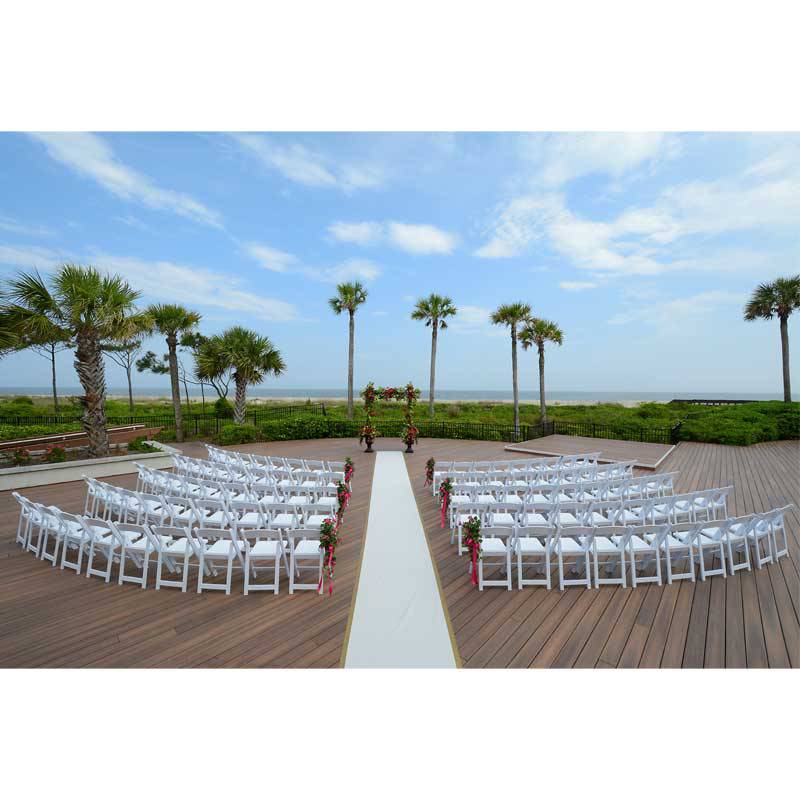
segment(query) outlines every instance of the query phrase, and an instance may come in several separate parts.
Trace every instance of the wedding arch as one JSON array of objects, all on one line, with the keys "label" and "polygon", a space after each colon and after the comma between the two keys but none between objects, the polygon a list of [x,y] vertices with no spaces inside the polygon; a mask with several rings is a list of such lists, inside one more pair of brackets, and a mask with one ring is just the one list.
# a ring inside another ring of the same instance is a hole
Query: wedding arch
[{"label": "wedding arch", "polygon": [[366,442],[367,446],[365,452],[369,453],[373,452],[372,447],[373,442],[380,434],[373,423],[376,412],[375,405],[376,401],[386,401],[393,400],[400,401],[405,403],[404,417],[405,423],[402,440],[406,445],[406,453],[413,453],[413,446],[418,440],[419,430],[414,426],[413,417],[414,407],[420,395],[420,390],[409,383],[403,387],[375,387],[373,382],[369,382],[361,394],[364,404],[366,419],[365,423],[360,430],[359,444]]}]

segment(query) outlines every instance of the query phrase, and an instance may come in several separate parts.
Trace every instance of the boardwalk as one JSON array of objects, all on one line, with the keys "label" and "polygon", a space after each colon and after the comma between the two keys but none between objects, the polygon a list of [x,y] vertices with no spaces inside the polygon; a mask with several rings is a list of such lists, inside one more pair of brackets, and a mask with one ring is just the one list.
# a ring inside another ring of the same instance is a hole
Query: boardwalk
[{"label": "boardwalk", "polygon": [[[53,569],[13,544],[18,509],[9,493],[0,493],[0,666],[239,666],[330,667],[339,666],[367,518],[374,459],[360,453],[353,440],[324,440],[242,446],[257,452],[355,459],[354,493],[338,555],[335,595],[321,598],[310,592],[288,596],[284,579],[280,596],[263,593],[243,597],[239,578],[232,597],[120,586]],[[791,556],[763,570],[695,584],[681,582],[669,587],[569,589],[562,593],[535,588],[510,592],[494,589],[479,593],[468,584],[465,558],[459,559],[438,525],[436,502],[422,485],[425,459],[510,457],[501,443],[425,439],[406,461],[425,530],[430,543],[464,666],[661,667],[783,667],[800,665],[800,520],[796,509],[788,516]],[[730,511],[739,514],[799,501],[800,445],[793,441],[742,448],[681,443],[659,468],[680,471],[677,490],[735,483]],[[81,483],[29,490],[30,497],[74,511],[82,510],[84,491]],[[397,440],[379,441],[379,449],[399,450]],[[191,454],[201,453],[201,445],[189,444],[184,449]],[[113,480],[131,487],[133,476]]]}]

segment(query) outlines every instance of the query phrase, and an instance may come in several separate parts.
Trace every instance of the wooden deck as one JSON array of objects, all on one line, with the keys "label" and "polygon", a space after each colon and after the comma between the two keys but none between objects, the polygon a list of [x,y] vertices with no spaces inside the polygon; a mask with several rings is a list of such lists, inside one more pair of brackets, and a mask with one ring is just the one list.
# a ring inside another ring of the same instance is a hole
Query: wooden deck
[{"label": "wooden deck", "polygon": [[[800,667],[800,548],[798,544],[800,493],[800,442],[778,442],[744,448],[681,442],[660,467],[661,471],[681,471],[674,489],[680,491],[735,484],[729,508],[733,515],[765,510],[792,502],[796,507],[787,517],[791,556],[763,569],[726,578],[714,577],[704,582],[679,581],[670,586],[646,585],[635,589],[605,586],[599,590],[567,589],[564,593],[531,586],[522,591],[491,588],[479,593],[468,584],[466,556],[458,557],[446,534],[439,527],[438,508],[417,467],[411,476],[423,520],[437,564],[464,667]],[[420,456],[436,448],[441,459],[491,458],[501,447],[488,443],[448,442],[433,448],[426,442]]]},{"label": "wooden deck", "polygon": [[524,457],[513,453],[551,456],[570,455],[581,453],[600,452],[600,461],[634,461],[637,467],[653,470],[659,468],[673,450],[675,446],[655,443],[572,436],[557,434],[515,444],[506,445],[505,449],[511,453],[506,458]]},{"label": "wooden deck", "polygon": [[[237,666],[332,667],[339,666],[366,525],[373,463],[350,439],[249,445],[253,452],[355,459],[354,495],[344,525],[333,598],[304,592],[289,597],[284,580],[278,597],[266,593],[243,596],[239,577],[231,596],[122,586],[52,568],[13,544],[18,510],[8,491],[0,494],[0,666]],[[461,657],[466,667],[720,666],[787,667],[800,665],[800,520],[796,508],[789,516],[791,556],[761,571],[699,583],[679,582],[670,587],[568,589],[563,593],[528,587],[523,592],[488,589],[480,594],[469,585],[465,557],[459,558],[438,526],[437,503],[423,484],[425,459],[507,458],[503,443],[423,439],[407,462],[422,518],[438,570]],[[731,512],[744,513],[799,501],[800,445],[793,441],[742,448],[681,443],[661,466],[661,470],[681,470],[677,490],[735,483]],[[31,498],[78,512],[83,507],[84,485],[76,483],[28,490]],[[379,448],[402,449],[396,440],[379,441]],[[133,475],[112,479],[120,485],[133,486]],[[201,445],[185,445],[186,453],[199,454]]]}]

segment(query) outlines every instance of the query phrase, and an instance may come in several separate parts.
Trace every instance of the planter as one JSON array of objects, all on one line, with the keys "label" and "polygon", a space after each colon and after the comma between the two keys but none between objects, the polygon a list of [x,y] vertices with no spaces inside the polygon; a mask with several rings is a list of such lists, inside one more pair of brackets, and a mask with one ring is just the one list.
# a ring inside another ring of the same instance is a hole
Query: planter
[{"label": "planter", "polygon": [[83,475],[98,478],[137,472],[136,463],[141,462],[153,468],[166,469],[173,467],[172,454],[181,451],[158,442],[150,442],[154,447],[158,448],[159,452],[145,453],[141,452],[95,459],[84,459],[59,463],[35,465],[0,469],[0,491],[40,486],[81,480]]},{"label": "planter", "polygon": [[372,437],[365,437],[364,442],[365,440],[366,446],[365,453],[373,453],[372,445],[374,440]]},{"label": "planter", "polygon": [[414,452],[413,447],[411,443],[408,443],[406,447],[405,453],[408,454],[413,454]]}]

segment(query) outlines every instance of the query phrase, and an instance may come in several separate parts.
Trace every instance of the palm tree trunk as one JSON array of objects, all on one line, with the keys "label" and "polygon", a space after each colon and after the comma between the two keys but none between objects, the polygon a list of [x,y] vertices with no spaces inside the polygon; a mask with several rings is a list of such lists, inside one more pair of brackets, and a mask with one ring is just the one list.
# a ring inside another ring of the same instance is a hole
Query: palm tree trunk
[{"label": "palm tree trunk", "polygon": [[539,380],[540,402],[540,416],[542,424],[546,425],[547,421],[547,417],[545,397],[545,356],[544,347],[543,344],[538,346],[539,364]]},{"label": "palm tree trunk", "polygon": [[515,436],[519,435],[519,406],[518,383],[517,348],[516,325],[511,325],[512,354],[512,371],[513,393],[514,419],[514,426]]},{"label": "palm tree trunk", "polygon": [[353,378],[354,356],[354,311],[349,311],[349,339],[348,362],[348,389],[347,412],[347,418],[352,420],[354,415],[353,396]]},{"label": "palm tree trunk", "polygon": [[783,380],[784,394],[784,402],[791,402],[790,368],[789,359],[788,316],[781,316],[780,321],[780,326],[782,353]]},{"label": "palm tree trunk", "polygon": [[56,362],[55,358],[56,354],[55,345],[51,343],[50,348],[51,372],[54,411],[55,415],[59,413],[59,405],[57,389]]},{"label": "palm tree trunk", "polygon": [[429,397],[429,416],[433,420],[435,412],[434,396],[435,392],[435,379],[436,359],[438,332],[438,321],[434,320],[432,324],[432,338],[431,353],[430,374]]},{"label": "palm tree trunk", "polygon": [[127,382],[128,384],[129,406],[129,411],[132,416],[134,412],[134,404],[132,390],[132,366],[129,361],[126,367]]},{"label": "palm tree trunk", "polygon": [[203,415],[205,415],[206,411],[204,391],[204,382],[200,380],[201,397],[202,411]]},{"label": "palm tree trunk", "polygon": [[106,457],[109,453],[109,441],[106,427],[105,400],[106,387],[102,354],[99,342],[91,336],[79,332],[76,342],[76,355],[74,365],[84,391],[82,423],[89,441],[88,453],[90,457]]},{"label": "palm tree trunk", "polygon": [[245,380],[235,377],[235,395],[234,418],[235,423],[240,425],[245,423],[246,405],[246,392],[247,384]]},{"label": "palm tree trunk", "polygon": [[176,431],[176,442],[183,442],[184,438],[178,369],[177,354],[177,339],[175,335],[169,335],[166,340],[168,347],[168,355],[170,374],[172,399],[175,419]]}]

